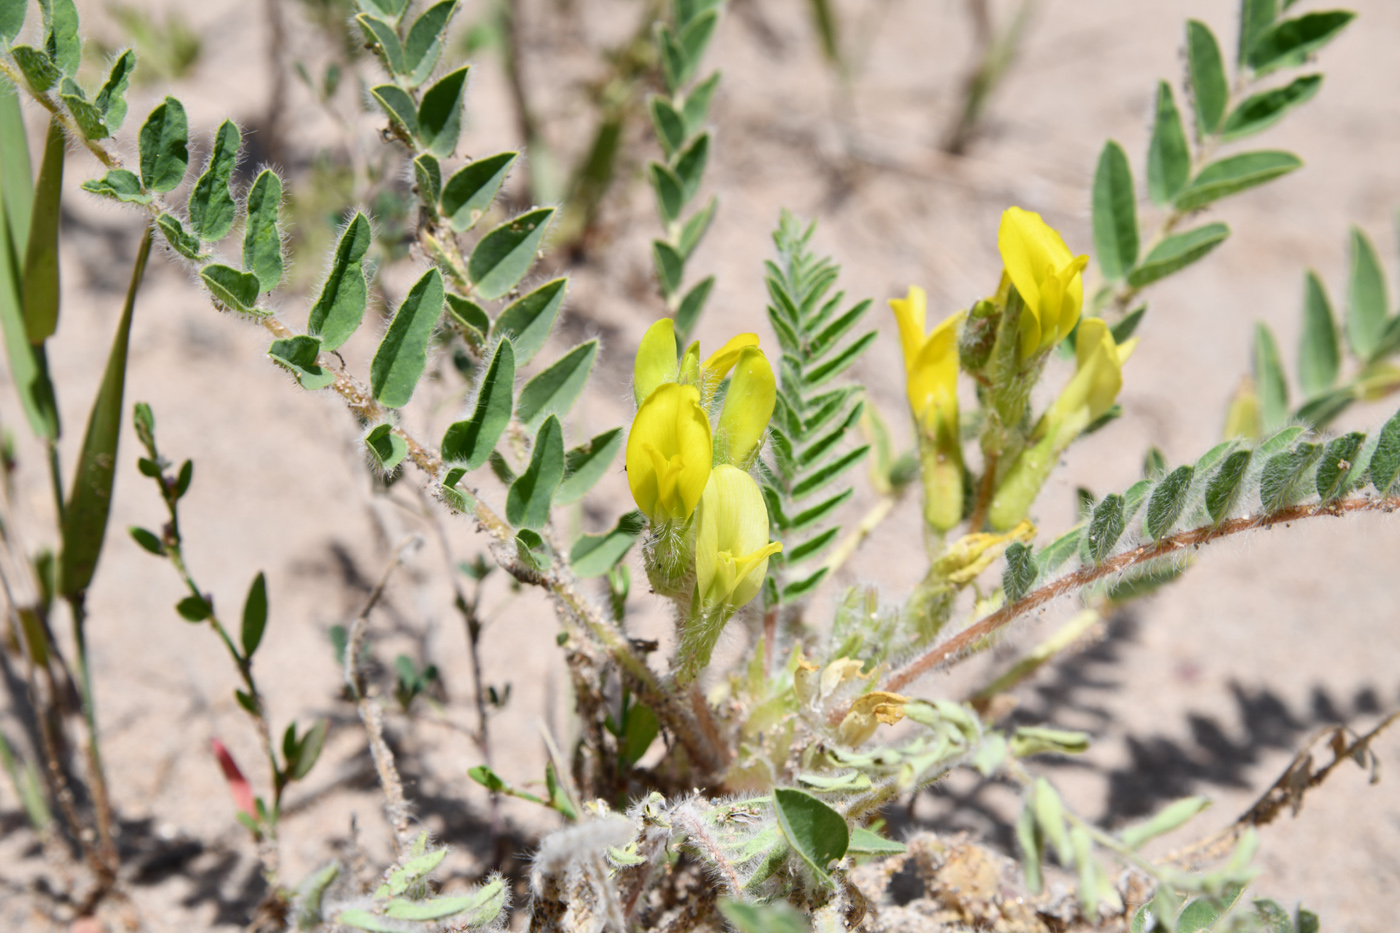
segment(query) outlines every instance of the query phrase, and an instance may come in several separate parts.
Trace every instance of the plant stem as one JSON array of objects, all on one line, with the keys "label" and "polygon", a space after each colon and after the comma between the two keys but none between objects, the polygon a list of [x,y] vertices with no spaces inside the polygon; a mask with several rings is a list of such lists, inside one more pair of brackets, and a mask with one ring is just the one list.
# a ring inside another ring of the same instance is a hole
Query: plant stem
[{"label": "plant stem", "polygon": [[[1046,584],[1018,600],[987,616],[896,670],[884,680],[880,689],[898,693],[917,678],[952,659],[1022,616],[1063,595],[1068,595],[1096,581],[1122,572],[1130,567],[1244,532],[1321,516],[1337,516],[1357,512],[1392,512],[1400,507],[1400,495],[1382,498],[1358,497],[1331,502],[1294,506],[1266,515],[1241,517],[1180,532],[1115,556],[1098,565],[1086,567]],[[840,709],[830,719],[838,723],[848,710]]]}]

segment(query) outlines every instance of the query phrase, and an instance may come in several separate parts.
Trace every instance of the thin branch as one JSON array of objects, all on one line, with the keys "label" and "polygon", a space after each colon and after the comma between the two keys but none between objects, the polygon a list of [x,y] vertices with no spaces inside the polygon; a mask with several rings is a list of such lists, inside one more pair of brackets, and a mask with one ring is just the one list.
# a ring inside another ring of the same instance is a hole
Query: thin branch
[{"label": "thin branch", "polygon": [[[1400,507],[1400,495],[1382,498],[1354,498],[1331,502],[1294,506],[1267,515],[1242,517],[1184,531],[1115,556],[1098,565],[1086,567],[1051,582],[980,620],[946,641],[928,650],[889,675],[881,685],[880,690],[899,692],[920,676],[955,658],[975,644],[1002,629],[1020,617],[1061,596],[1070,594],[1090,584],[1138,565],[1239,533],[1321,516],[1336,516],[1356,512],[1392,512]],[[847,710],[842,709],[833,714],[832,721],[839,722]]]},{"label": "thin branch", "polygon": [[363,669],[359,662],[367,633],[369,615],[382,597],[394,571],[401,565],[407,553],[422,543],[421,535],[414,535],[397,546],[379,581],[352,625],[347,641],[343,660],[345,681],[356,703],[358,713],[368,733],[371,753],[385,798],[385,812],[394,834],[396,855],[401,856],[412,845],[413,839],[409,826],[408,809],[402,783],[395,766],[393,754],[384,737],[382,708],[369,697]]}]

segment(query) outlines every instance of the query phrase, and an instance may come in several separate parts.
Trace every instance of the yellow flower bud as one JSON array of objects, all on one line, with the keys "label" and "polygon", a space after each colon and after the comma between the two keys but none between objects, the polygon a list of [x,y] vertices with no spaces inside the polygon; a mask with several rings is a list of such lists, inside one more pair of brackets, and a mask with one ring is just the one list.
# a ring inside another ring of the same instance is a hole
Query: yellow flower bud
[{"label": "yellow flower bud", "polygon": [[1060,395],[1039,421],[1031,437],[1031,444],[1021,452],[1000,483],[990,505],[989,522],[994,529],[1007,530],[1024,518],[1061,454],[1085,428],[1111,408],[1122,385],[1122,366],[1138,344],[1136,337],[1118,346],[1107,324],[1097,318],[1086,318],[1080,322],[1076,343],[1077,371]]},{"label": "yellow flower bud", "polygon": [[911,411],[919,431],[919,450],[925,498],[925,519],[940,532],[956,526],[962,517],[963,479],[957,386],[959,367],[957,327],[965,315],[951,315],[925,336],[926,294],[922,288],[912,285],[906,298],[889,300],[898,323],[906,371],[906,389]]},{"label": "yellow flower bud", "polygon": [[772,369],[761,350],[751,346],[742,350],[727,392],[720,416],[715,443],[718,459],[746,470],[759,450],[774,409],[776,398],[776,383]]},{"label": "yellow flower bud", "polygon": [[706,610],[717,609],[726,614],[748,603],[759,593],[767,571],[768,558],[782,549],[781,543],[769,541],[769,518],[759,486],[747,473],[729,464],[714,467],[700,502],[695,549],[698,603]]},{"label": "yellow flower bud", "polygon": [[654,323],[647,331],[642,340],[637,353],[634,366],[634,400],[639,405],[663,383],[677,381],[678,365],[673,321],[669,318],[662,318]]},{"label": "yellow flower bud", "polygon": [[1067,337],[1078,322],[1083,303],[1082,273],[1088,262],[1087,255],[1074,256],[1056,231],[1047,225],[1038,214],[1012,206],[1003,213],[998,235],[998,244],[1007,276],[1018,292],[1025,306],[1019,325],[1019,354],[1023,361],[1053,346]]},{"label": "yellow flower bud", "polygon": [[1105,414],[1112,406],[1122,385],[1122,366],[1136,347],[1139,338],[1132,338],[1121,346],[1117,345],[1107,324],[1100,318],[1086,318],[1080,322],[1076,343],[1077,371],[1046,417],[1063,419],[1079,408],[1087,406],[1090,423]]},{"label": "yellow flower bud", "polygon": [[629,433],[626,452],[626,466],[629,485],[636,504],[652,524],[687,520],[695,510],[710,479],[712,466],[712,434],[707,414],[701,405],[699,389],[675,383],[662,383],[640,406]]}]

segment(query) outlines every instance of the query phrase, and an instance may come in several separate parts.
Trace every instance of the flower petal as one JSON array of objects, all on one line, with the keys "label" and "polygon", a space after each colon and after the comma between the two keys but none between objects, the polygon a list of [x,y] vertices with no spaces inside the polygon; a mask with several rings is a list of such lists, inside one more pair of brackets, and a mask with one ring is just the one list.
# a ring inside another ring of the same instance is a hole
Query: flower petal
[{"label": "flower petal", "polygon": [[759,449],[772,417],[776,399],[776,383],[772,369],[763,352],[755,347],[746,347],[742,352],[731,379],[720,416],[716,443],[719,457],[745,470]]},{"label": "flower petal", "polygon": [[742,333],[729,340],[726,344],[707,358],[702,365],[706,378],[716,383],[723,379],[738,361],[743,350],[749,347],[757,347],[759,343],[758,335],[754,333]]},{"label": "flower petal", "polygon": [[896,317],[907,374],[912,372],[919,354],[925,343],[926,295],[925,290],[917,286],[911,286],[905,299],[890,299],[888,303]]},{"label": "flower petal", "polygon": [[677,383],[663,383],[641,404],[628,436],[626,462],[629,486],[639,508],[651,522],[687,519],[695,509],[710,475],[712,463],[712,439],[708,417],[699,402],[699,389]]},{"label": "flower petal", "polygon": [[647,331],[640,344],[634,363],[634,400],[639,406],[661,383],[677,381],[677,355],[674,331],[674,322],[669,318],[662,318],[654,323]]}]

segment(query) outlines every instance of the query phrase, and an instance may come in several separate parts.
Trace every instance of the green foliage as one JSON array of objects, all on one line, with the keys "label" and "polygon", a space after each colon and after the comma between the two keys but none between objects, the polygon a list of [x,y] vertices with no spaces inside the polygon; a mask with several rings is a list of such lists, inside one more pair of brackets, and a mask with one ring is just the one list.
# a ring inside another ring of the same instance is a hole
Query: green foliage
[{"label": "green foliage", "polygon": [[370,383],[375,399],[388,408],[399,408],[408,403],[426,366],[427,348],[443,308],[444,294],[442,275],[437,268],[430,268],[412,287],[396,312],[371,364]]}]

